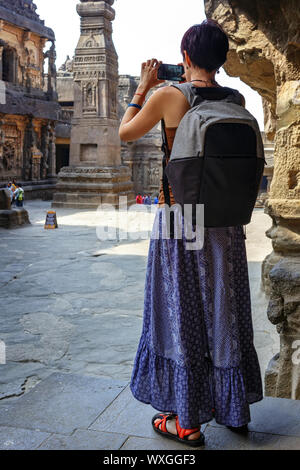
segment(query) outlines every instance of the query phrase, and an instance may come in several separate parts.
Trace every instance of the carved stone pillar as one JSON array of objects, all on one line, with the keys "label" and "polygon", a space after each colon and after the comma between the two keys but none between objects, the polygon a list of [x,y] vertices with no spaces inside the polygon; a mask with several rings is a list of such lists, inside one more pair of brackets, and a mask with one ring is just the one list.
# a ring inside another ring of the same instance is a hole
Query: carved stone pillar
[{"label": "carved stone pillar", "polygon": [[41,151],[36,147],[32,147],[31,152],[32,150],[32,180],[35,181],[40,180],[40,170],[42,155]]},{"label": "carved stone pillar", "polygon": [[60,173],[53,204],[54,207],[87,207],[96,208],[102,203],[118,205],[120,195],[127,195],[129,205],[134,201],[133,185],[129,167],[121,164],[121,152],[118,131],[119,123],[116,106],[117,100],[118,72],[118,60],[112,39],[112,22],[116,14],[112,8],[114,0],[102,0],[90,1],[82,0],[77,6],[77,11],[81,19],[81,33],[75,53],[73,70],[74,74],[74,116],[72,122],[70,154],[70,167],[63,169]]},{"label": "carved stone pillar", "polygon": [[25,131],[27,123],[26,119],[22,118],[16,121],[17,128],[20,134],[20,141],[19,152],[17,160],[16,165],[17,170],[20,177],[22,176],[23,158],[23,151],[24,145]]},{"label": "carved stone pillar", "polygon": [[272,239],[273,251],[264,261],[262,268],[262,285],[270,296],[268,315],[271,322],[277,325],[281,343],[280,353],[273,358],[266,373],[265,383],[266,394],[281,397],[300,399],[300,365],[294,354],[300,346],[300,137],[299,129],[300,87],[299,79],[300,75],[299,26],[296,1],[284,2],[279,0],[272,2],[271,9],[268,2],[241,0],[205,0],[206,15],[218,21],[229,35],[230,43],[230,50],[225,68],[229,75],[239,77],[263,96],[264,102],[266,133],[271,137],[275,134],[274,173],[265,210],[272,218],[272,226],[265,234]]},{"label": "carved stone pillar", "polygon": [[56,142],[55,133],[55,124],[51,123],[48,128],[49,132],[49,147],[48,168],[48,176],[52,178],[56,178],[56,145],[55,140]]},{"label": "carved stone pillar", "polygon": [[3,63],[3,55],[4,45],[3,41],[0,40],[0,80],[2,80]]},{"label": "carved stone pillar", "polygon": [[4,122],[3,120],[0,120],[0,171],[4,169],[3,156],[3,151],[5,140],[5,133],[3,128]]},{"label": "carved stone pillar", "polygon": [[[268,316],[271,322],[277,326],[277,330],[280,335],[280,354],[271,363],[266,373],[266,394],[287,398],[300,399],[300,367],[295,354],[300,345],[300,328],[299,324],[300,316],[300,136],[299,127],[300,103],[299,99],[300,89],[300,82],[295,80],[289,80],[278,86],[276,113],[278,117],[275,140],[276,161],[273,178],[270,189],[270,196],[266,206],[266,212],[272,217],[272,227],[265,233],[272,239],[273,251],[265,260],[263,267],[263,277],[270,280],[270,300],[268,310]],[[274,374],[274,364],[275,364],[278,372]]]},{"label": "carved stone pillar", "polygon": [[31,180],[32,172],[32,152],[31,150],[34,144],[34,131],[33,127],[32,118],[28,118],[27,125],[24,133],[23,150],[23,158],[22,177],[23,181],[27,181]]}]

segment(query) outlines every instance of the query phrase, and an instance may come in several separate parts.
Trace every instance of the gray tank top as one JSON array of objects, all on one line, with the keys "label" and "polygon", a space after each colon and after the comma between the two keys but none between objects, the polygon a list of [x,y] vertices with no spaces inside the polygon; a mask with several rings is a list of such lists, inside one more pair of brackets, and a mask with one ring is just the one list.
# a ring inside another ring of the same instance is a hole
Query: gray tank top
[{"label": "gray tank top", "polygon": [[[195,93],[195,89],[200,88],[195,86],[190,82],[186,82],[184,83],[178,84],[174,84],[170,85],[180,90],[184,95],[189,103],[192,107],[196,105],[197,101],[199,98]],[[227,96],[225,100],[239,105],[242,105],[243,101],[243,97],[242,96],[239,92],[238,90],[226,87],[221,87],[221,88],[226,90],[230,90],[232,93]],[[207,87],[201,87],[202,89]],[[208,87],[211,88],[216,88],[214,87]]]}]

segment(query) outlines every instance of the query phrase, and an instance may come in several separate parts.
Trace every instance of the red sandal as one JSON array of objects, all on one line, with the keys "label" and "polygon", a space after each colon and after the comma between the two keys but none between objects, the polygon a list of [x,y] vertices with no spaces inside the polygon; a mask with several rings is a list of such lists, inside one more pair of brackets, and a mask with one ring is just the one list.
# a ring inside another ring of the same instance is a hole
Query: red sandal
[{"label": "red sandal", "polygon": [[[180,427],[179,422],[178,415],[173,413],[167,414],[157,413],[159,414],[154,415],[152,419],[152,426],[154,431],[171,439],[176,440],[189,446],[196,447],[204,445],[204,434],[200,431],[200,437],[196,440],[189,440],[188,436],[200,430],[200,428],[186,429]],[[166,420],[173,419],[176,418],[176,422],[177,436],[169,432],[166,427]],[[156,423],[153,422],[158,419],[160,420]],[[161,429],[158,428],[161,424]]]}]

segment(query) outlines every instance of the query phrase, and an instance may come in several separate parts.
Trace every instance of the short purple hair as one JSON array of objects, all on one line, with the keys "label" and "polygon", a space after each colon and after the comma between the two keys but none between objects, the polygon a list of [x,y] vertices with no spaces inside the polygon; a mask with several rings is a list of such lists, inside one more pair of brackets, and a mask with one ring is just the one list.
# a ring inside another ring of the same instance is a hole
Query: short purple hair
[{"label": "short purple hair", "polygon": [[184,59],[184,50],[186,50],[193,64],[198,67],[210,72],[219,68],[226,62],[227,54],[229,47],[228,37],[220,25],[215,21],[211,19],[207,19],[200,24],[195,25],[189,28],[184,35],[181,44],[181,52]]}]

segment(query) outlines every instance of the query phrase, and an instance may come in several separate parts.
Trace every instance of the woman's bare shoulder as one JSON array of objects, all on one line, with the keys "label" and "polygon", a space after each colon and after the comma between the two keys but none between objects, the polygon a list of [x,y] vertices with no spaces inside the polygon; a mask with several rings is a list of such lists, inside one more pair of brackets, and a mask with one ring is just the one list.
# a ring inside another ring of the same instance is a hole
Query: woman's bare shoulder
[{"label": "woman's bare shoulder", "polygon": [[173,96],[177,95],[178,96],[182,95],[182,94],[179,89],[174,86],[170,85],[165,85],[160,87],[156,90],[155,90],[154,94],[161,97],[166,96]]}]

